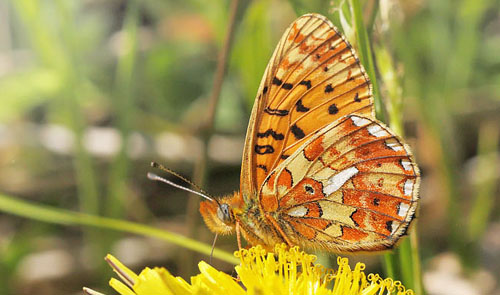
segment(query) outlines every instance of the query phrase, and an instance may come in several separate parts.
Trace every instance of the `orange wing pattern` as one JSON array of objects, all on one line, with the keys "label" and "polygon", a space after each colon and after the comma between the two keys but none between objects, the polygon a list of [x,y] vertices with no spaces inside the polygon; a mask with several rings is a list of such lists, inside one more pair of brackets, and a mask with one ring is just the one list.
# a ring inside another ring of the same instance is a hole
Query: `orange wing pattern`
[{"label": "orange wing pattern", "polygon": [[306,142],[292,155],[275,169],[266,179],[261,189],[261,203],[265,212],[273,212],[288,239],[301,246],[316,248],[320,247],[337,252],[382,250],[392,246],[405,231],[413,218],[418,199],[419,171],[407,146],[383,124],[372,118],[352,115],[336,121],[319,131]]},{"label": "orange wing pattern", "polygon": [[242,167],[240,190],[245,199],[256,196],[261,185],[270,172],[300,147],[308,139],[328,124],[348,114],[358,114],[373,117],[373,102],[370,82],[351,46],[329,21],[325,17],[315,14],[307,14],[297,19],[286,31],[280,41],[264,74],[252,112],[246,138]]}]

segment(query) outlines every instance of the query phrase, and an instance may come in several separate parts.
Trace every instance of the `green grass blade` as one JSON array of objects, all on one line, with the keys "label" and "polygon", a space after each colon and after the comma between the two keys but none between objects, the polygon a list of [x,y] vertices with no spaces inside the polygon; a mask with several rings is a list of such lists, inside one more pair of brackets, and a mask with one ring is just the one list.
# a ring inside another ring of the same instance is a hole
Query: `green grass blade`
[{"label": "green grass blade", "polygon": [[490,224],[489,222],[493,214],[495,207],[495,196],[498,183],[496,171],[498,171],[499,155],[498,157],[500,133],[498,129],[498,121],[494,120],[484,122],[479,128],[478,149],[478,156],[477,165],[473,172],[474,178],[473,180],[475,192],[475,197],[470,208],[467,226],[467,235],[468,255],[463,258],[466,268],[471,269],[478,267],[481,263],[480,259],[480,242],[485,232]]},{"label": "green grass blade", "polygon": [[467,230],[470,241],[479,241],[485,230],[488,225],[488,220],[494,209],[495,193],[495,189],[498,184],[495,178],[495,171],[498,171],[498,157],[500,133],[496,121],[492,120],[481,125],[479,130],[478,147],[478,155],[479,157],[477,167],[474,174],[477,175],[478,182],[476,185],[476,196],[471,208]]},{"label": "green grass blade", "polygon": [[110,169],[109,185],[105,207],[105,215],[111,217],[119,218],[123,216],[125,202],[124,198],[127,194],[127,189],[126,180],[129,170],[129,160],[126,152],[128,140],[131,130],[131,122],[133,121],[134,107],[133,100],[135,87],[134,86],[134,75],[136,62],[138,42],[138,5],[136,1],[129,1],[123,26],[124,38],[123,53],[118,60],[116,71],[113,99],[113,106],[117,119],[117,126],[120,131],[122,139],[122,145],[120,151],[113,160]]},{"label": "green grass blade", "polygon": [[[48,206],[35,204],[12,197],[6,195],[0,194],[0,211],[30,219],[45,222],[70,226],[80,225],[112,230],[157,238],[206,255],[210,255],[212,246],[183,236],[178,234],[137,223],[121,220],[103,217],[54,208]],[[215,248],[213,255],[214,257],[232,264],[238,264],[239,260],[230,253]]]},{"label": "green grass blade", "polygon": [[366,28],[364,24],[363,16],[361,6],[359,0],[351,0],[350,2],[352,10],[352,14],[354,23],[354,28],[356,33],[356,37],[358,44],[359,57],[372,83],[374,100],[376,115],[380,120],[385,121],[385,114],[383,110],[383,103],[381,99],[378,82],[376,75],[375,64],[373,59],[372,52]]},{"label": "green grass blade", "polygon": [[383,266],[386,277],[395,278],[400,276],[395,272],[397,271],[396,267],[397,267],[396,257],[394,253],[390,252],[383,254]]}]

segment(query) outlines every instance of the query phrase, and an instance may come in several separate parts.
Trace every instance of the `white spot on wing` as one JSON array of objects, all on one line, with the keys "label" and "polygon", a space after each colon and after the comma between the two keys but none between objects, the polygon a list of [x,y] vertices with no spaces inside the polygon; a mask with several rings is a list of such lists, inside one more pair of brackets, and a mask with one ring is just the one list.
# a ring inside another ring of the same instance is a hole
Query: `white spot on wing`
[{"label": "white spot on wing", "polygon": [[397,214],[400,216],[405,217],[408,211],[410,206],[408,204],[404,203],[400,203],[399,205],[399,209]]},{"label": "white spot on wing", "polygon": [[351,119],[356,126],[362,126],[366,125],[370,123],[370,119],[369,121],[368,119],[355,116],[351,116]]},{"label": "white spot on wing", "polygon": [[389,133],[385,130],[383,129],[378,125],[375,124],[373,125],[368,126],[368,132],[372,135],[376,137],[381,137],[389,135]]},{"label": "white spot on wing", "polygon": [[329,195],[336,191],[341,187],[350,179],[360,171],[355,167],[350,167],[339,172],[331,177],[326,181],[327,185],[323,188],[323,192],[324,194]]},{"label": "white spot on wing", "polygon": [[296,217],[302,217],[306,215],[308,210],[306,207],[302,206],[297,206],[288,211],[288,215]]},{"label": "white spot on wing", "polygon": [[405,171],[406,169],[407,171],[411,170],[412,167],[411,162],[406,159],[402,159],[401,162],[402,165]]},{"label": "white spot on wing", "polygon": [[413,185],[414,183],[412,179],[407,179],[404,184],[404,194],[408,196],[412,196],[411,195],[413,191]]},{"label": "white spot on wing", "polygon": [[403,150],[403,148],[401,144],[399,142],[390,140],[386,140],[385,143],[388,147],[395,151],[399,151]]}]

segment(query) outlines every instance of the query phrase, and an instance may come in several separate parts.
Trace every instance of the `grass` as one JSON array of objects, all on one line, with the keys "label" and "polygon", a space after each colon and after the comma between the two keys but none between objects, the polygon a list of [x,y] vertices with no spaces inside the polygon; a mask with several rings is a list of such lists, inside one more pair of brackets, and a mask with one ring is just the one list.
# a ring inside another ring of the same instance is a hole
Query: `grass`
[{"label": "grass", "polygon": [[[96,228],[146,236],[157,238],[190,250],[202,253],[208,256],[211,254],[212,249],[211,245],[203,243],[188,237],[138,223],[81,213],[65,210],[19,200],[10,196],[0,195],[0,209],[11,214],[38,221],[68,226],[83,226],[83,228]],[[229,263],[235,264],[240,261],[235,258],[233,254],[215,248],[213,252],[213,257],[220,259]]]}]

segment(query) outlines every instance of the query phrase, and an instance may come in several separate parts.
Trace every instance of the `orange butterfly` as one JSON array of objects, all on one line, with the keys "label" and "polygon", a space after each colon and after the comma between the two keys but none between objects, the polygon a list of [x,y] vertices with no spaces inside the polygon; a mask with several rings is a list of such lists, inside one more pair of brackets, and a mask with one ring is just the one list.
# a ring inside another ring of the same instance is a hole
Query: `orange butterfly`
[{"label": "orange butterfly", "polygon": [[406,231],[415,214],[418,199],[419,171],[408,148],[400,138],[375,118],[371,83],[351,46],[329,20],[319,14],[307,14],[297,19],[284,33],[265,71],[251,115],[246,137],[241,170],[240,191],[226,197],[201,202],[200,211],[206,224],[215,233],[227,234],[235,232],[241,249],[240,233],[251,245],[260,244],[269,250],[278,243],[338,252],[389,250]]}]

